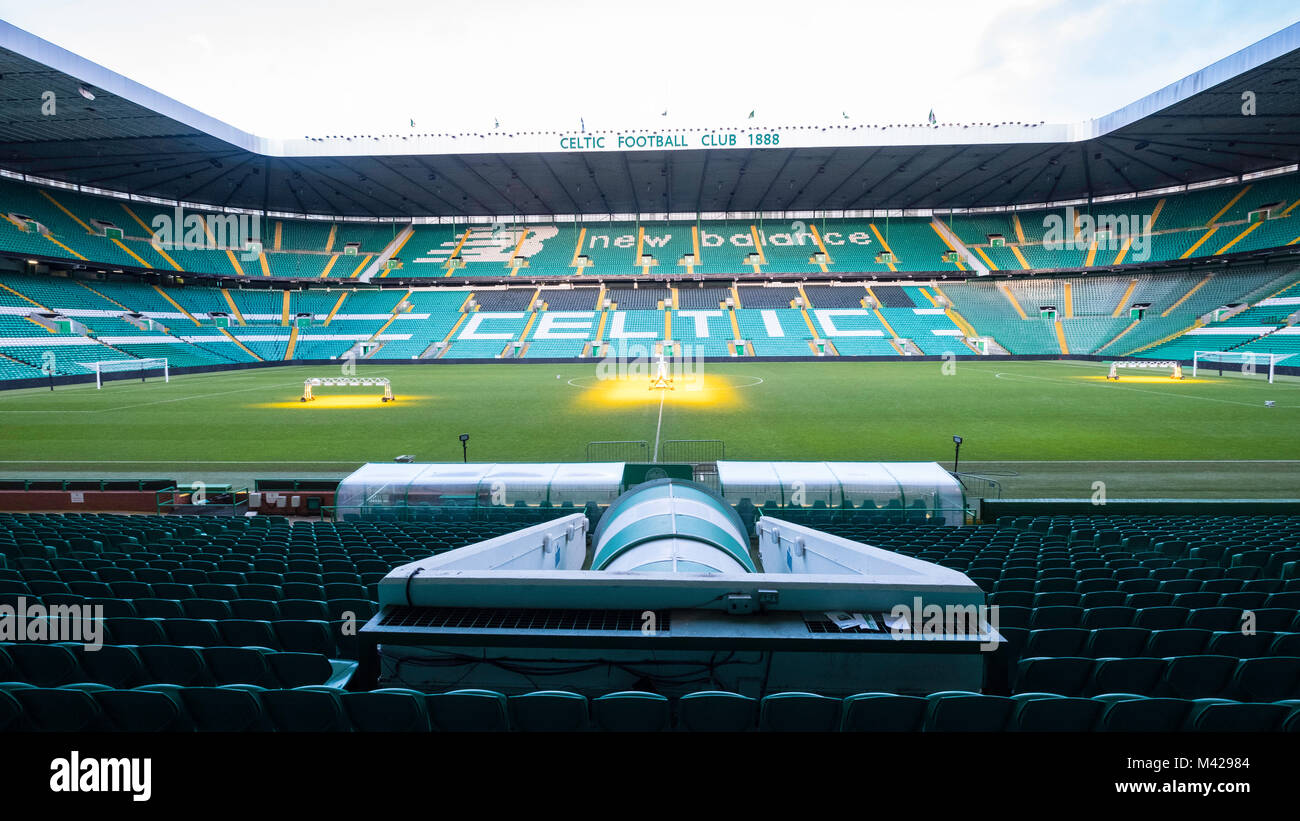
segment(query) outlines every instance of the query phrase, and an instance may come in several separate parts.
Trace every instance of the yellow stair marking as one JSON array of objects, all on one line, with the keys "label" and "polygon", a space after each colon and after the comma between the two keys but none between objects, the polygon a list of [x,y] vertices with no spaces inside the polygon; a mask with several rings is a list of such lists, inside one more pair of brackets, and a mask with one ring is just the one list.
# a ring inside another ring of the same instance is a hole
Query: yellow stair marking
[{"label": "yellow stair marking", "polygon": [[125,203],[119,203],[124,210],[145,232],[144,236],[151,237],[154,235],[154,229],[147,224]]},{"label": "yellow stair marking", "polygon": [[1230,241],[1215,251],[1215,255],[1226,253],[1232,246],[1259,227],[1264,224],[1263,220],[1252,223]]},{"label": "yellow stair marking", "polygon": [[674,287],[670,287],[670,292],[672,296],[671,304],[673,309],[679,309],[679,290]]},{"label": "yellow stair marking", "polygon": [[974,338],[980,336],[974,328],[956,309],[952,300],[942,290],[938,284],[934,283],[932,286],[935,292],[944,298],[947,304],[944,308],[946,316],[969,338]]},{"label": "yellow stair marking", "polygon": [[[201,325],[200,321],[177,302],[160,287],[155,285],[154,288],[157,292],[180,312],[189,319],[197,326]],[[231,299],[227,293],[227,300]]]},{"label": "yellow stair marking", "polygon": [[698,265],[702,263],[698,226],[692,226],[692,236],[693,248],[694,264]]},{"label": "yellow stair marking", "polygon": [[262,275],[266,276],[270,276],[269,265],[264,251],[259,254],[258,260],[262,271]]},{"label": "yellow stair marking", "polygon": [[1218,230],[1217,226],[1213,226],[1208,229],[1193,245],[1180,255],[1179,259],[1185,259],[1189,257],[1213,234]]},{"label": "yellow stair marking", "polygon": [[1072,291],[1072,286],[1070,280],[1065,280],[1063,290],[1064,310],[1066,318],[1073,318]]},{"label": "yellow stair marking", "polygon": [[184,270],[158,243],[151,241],[150,246],[171,265],[177,272],[184,272]]},{"label": "yellow stair marking", "polygon": [[730,289],[733,296],[733,302],[736,309],[742,308],[741,301],[736,284],[734,282]]},{"label": "yellow stair marking", "polygon": [[43,189],[38,189],[39,193],[43,196],[59,210],[78,224],[89,234],[94,234],[96,233],[92,228],[57,201],[50,193]]},{"label": "yellow stair marking", "polygon": [[[884,250],[893,253],[890,247],[883,237],[874,223],[869,223],[869,226]],[[891,272],[896,271],[895,263],[891,261],[886,264]]]},{"label": "yellow stair marking", "polygon": [[930,294],[926,288],[920,286],[919,290],[922,295],[930,302],[933,307],[941,307],[931,294]]},{"label": "yellow stair marking", "polygon": [[44,235],[47,239],[77,258],[82,260],[86,260],[86,257],[73,250],[49,234]]},{"label": "yellow stair marking", "polygon": [[1025,244],[1026,242],[1025,236],[1018,215],[1013,213],[1012,217],[1014,233],[1018,244]]},{"label": "yellow stair marking", "polygon": [[1014,246],[1010,246],[1013,254],[1021,266],[1023,270],[1029,270],[1031,266],[1029,264],[1018,246],[1012,245]]},{"label": "yellow stair marking", "polygon": [[537,302],[540,297],[541,291],[541,287],[538,287],[530,299],[530,301],[524,310],[527,311],[531,311],[533,307]]},{"label": "yellow stair marking", "polygon": [[[800,309],[803,317],[808,327],[813,335],[813,339],[819,339],[820,336],[808,312],[806,307]],[[805,300],[805,305],[807,304]]]},{"label": "yellow stair marking", "polygon": [[398,315],[397,313],[393,313],[387,321],[377,330],[372,335],[369,339],[373,341],[377,340],[380,335],[394,322]]},{"label": "yellow stair marking", "polygon": [[[527,339],[530,331],[538,315],[538,312],[532,312],[520,336],[518,341],[523,342]],[[525,348],[520,350],[520,355],[522,356],[526,349],[526,345]],[[508,347],[507,352],[511,349]]]},{"label": "yellow stair marking", "polygon": [[290,323],[290,293],[287,289],[282,292],[282,313],[281,326],[288,326]]},{"label": "yellow stair marking", "polygon": [[273,250],[278,251],[282,249],[282,231],[283,223],[281,220],[277,220],[275,224],[275,228],[273,242]]},{"label": "yellow stair marking", "polygon": [[813,237],[820,252],[826,256],[826,263],[822,263],[822,271],[826,273],[826,266],[833,263],[833,259],[828,252],[818,231],[815,224],[810,224],[809,229]]},{"label": "yellow stair marking", "polygon": [[119,302],[109,297],[81,281],[77,281],[77,284],[89,291],[117,306],[131,313],[131,309]]},{"label": "yellow stair marking", "polygon": [[226,288],[222,288],[221,291],[231,309],[232,313],[240,324],[241,325],[247,325],[247,323],[238,307],[229,292]]},{"label": "yellow stair marking", "polygon": [[250,355],[257,361],[264,361],[262,358],[253,352],[231,334],[224,328],[218,328],[218,330],[226,336],[240,348]]},{"label": "yellow stair marking", "polygon": [[[241,276],[246,276],[232,249],[225,249],[226,254],[236,275]],[[208,223],[207,219],[201,219],[201,224],[209,243],[215,248],[216,244],[216,239]]]},{"label": "yellow stair marking", "polygon": [[[956,249],[940,230],[939,226],[932,219],[930,226],[945,245],[949,252],[956,252]],[[966,270],[959,256],[955,263],[960,271]]]},{"label": "yellow stair marking", "polygon": [[671,319],[672,315],[671,310],[665,310],[665,321],[664,340],[672,340],[671,327]]},{"label": "yellow stair marking", "polygon": [[580,229],[573,256],[570,267],[576,267],[578,263],[578,258],[582,255],[583,249],[583,244],[585,240],[586,231],[585,227]]},{"label": "yellow stair marking", "polygon": [[760,237],[757,227],[751,223],[750,228],[754,243],[754,248],[758,255],[759,264],[767,264]]},{"label": "yellow stair marking", "polygon": [[893,339],[898,337],[897,333],[892,328],[880,311],[878,307],[872,309],[879,322],[880,322],[890,335],[891,345]]},{"label": "yellow stair marking", "polygon": [[1062,355],[1069,355],[1069,350],[1066,341],[1061,320],[1059,318],[1054,322],[1056,335],[1061,351]]},{"label": "yellow stair marking", "polygon": [[327,316],[324,322],[324,326],[328,327],[330,323],[343,304],[348,294],[346,291],[341,294],[333,307]]},{"label": "yellow stair marking", "polygon": [[[399,244],[390,256],[390,259],[395,258],[401,251],[414,234],[414,230],[412,230]],[[386,268],[381,275],[381,278],[386,278],[393,269]]]},{"label": "yellow stair marking", "polygon": [[637,238],[634,261],[634,267],[642,267],[642,274],[648,274],[647,266],[642,265],[643,246],[644,236],[644,226],[638,226]]},{"label": "yellow stair marking", "polygon": [[321,278],[326,278],[335,264],[340,255],[338,254],[331,254],[331,255],[320,275]]},{"label": "yellow stair marking", "polygon": [[1160,339],[1123,354],[1123,356],[1130,356],[1140,352],[1157,346],[1178,337],[1191,330],[1201,327],[1204,323],[1198,318],[1194,323],[1185,328]]},{"label": "yellow stair marking", "polygon": [[1225,213],[1235,205],[1252,187],[1249,183],[1240,191],[1219,211],[1206,223],[1207,226],[1212,225]]},{"label": "yellow stair marking", "polygon": [[1161,213],[1166,202],[1166,199],[1162,197],[1158,201],[1152,211],[1150,224],[1149,226],[1150,230],[1154,230],[1157,221]]},{"label": "yellow stair marking", "polygon": [[298,338],[299,330],[296,324],[291,328],[291,332],[289,342],[283,359],[287,361],[292,359]]},{"label": "yellow stair marking", "polygon": [[143,267],[152,268],[149,264],[122,242],[114,237],[111,241],[121,248],[124,251],[139,262]]},{"label": "yellow stair marking", "polygon": [[1112,314],[1113,319],[1121,316],[1124,310],[1130,305],[1129,301],[1136,287],[1137,283],[1137,279],[1132,279],[1123,295],[1121,297],[1115,309]]},{"label": "yellow stair marking", "polygon": [[363,258],[354,271],[349,276],[349,278],[355,278],[359,276],[368,264],[372,256],[373,255],[367,254]]},{"label": "yellow stair marking", "polygon": [[733,340],[738,340],[742,339],[738,324],[738,320],[734,309],[728,311],[730,321],[733,331]]},{"label": "yellow stair marking", "polygon": [[1088,249],[1084,264],[1085,267],[1093,267],[1098,247],[1098,239],[1095,235]]},{"label": "yellow stair marking", "polygon": [[998,266],[995,264],[979,246],[971,246],[991,270],[995,271],[999,270]]},{"label": "yellow stair marking", "polygon": [[1104,345],[1097,349],[1097,354],[1114,344],[1127,333],[1139,324],[1139,320],[1133,320],[1130,324],[1125,327],[1122,331]]},{"label": "yellow stair marking", "polygon": [[336,240],[338,227],[337,223],[331,223],[330,231],[328,235],[326,245],[324,249],[327,252],[332,252],[333,245]]},{"label": "yellow stair marking", "polygon": [[1029,319],[1009,287],[1003,286],[998,288],[1010,302],[1022,320],[1023,319]]},{"label": "yellow stair marking", "polygon": [[607,319],[609,313],[608,309],[602,309],[594,342],[598,345],[602,342]]},{"label": "yellow stair marking", "polygon": [[1210,281],[1214,275],[1212,273],[1207,275],[1194,285],[1179,299],[1161,314],[1162,318],[1167,316],[1189,298],[1197,291]]},{"label": "yellow stair marking", "polygon": [[1130,247],[1132,240],[1131,236],[1126,237],[1120,249],[1111,264],[1116,265],[1121,264]]},{"label": "yellow stair marking", "polygon": [[1289,216],[1290,212],[1297,207],[1300,203],[1300,199],[1298,199],[1294,202],[1279,214],[1280,217],[1284,217]]},{"label": "yellow stair marking", "polygon": [[145,232],[145,236],[149,238],[150,245],[177,271],[184,271],[165,251],[164,252],[155,241],[154,230],[147,224],[125,203],[119,203],[125,212],[142,227]]},{"label": "yellow stair marking", "polygon": [[53,329],[41,323],[40,323],[28,316],[25,316],[24,319],[39,327],[47,332],[51,334],[55,334],[58,332]]}]

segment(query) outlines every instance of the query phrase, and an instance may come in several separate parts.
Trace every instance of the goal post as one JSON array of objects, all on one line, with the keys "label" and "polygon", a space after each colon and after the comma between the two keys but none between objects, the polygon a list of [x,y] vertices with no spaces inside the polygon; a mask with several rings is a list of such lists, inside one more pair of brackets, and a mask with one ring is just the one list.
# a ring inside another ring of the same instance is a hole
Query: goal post
[{"label": "goal post", "polygon": [[1204,351],[1196,350],[1193,355],[1193,377],[1197,375],[1199,369],[1215,367],[1222,371],[1224,365],[1236,365],[1241,373],[1248,376],[1267,373],[1267,380],[1270,384],[1274,382],[1276,364],[1293,355],[1251,351]]},{"label": "goal post", "polygon": [[96,378],[96,389],[102,389],[105,374],[126,373],[138,373],[142,382],[151,374],[156,375],[161,374],[164,382],[169,382],[169,364],[167,358],[142,358],[125,360],[107,360],[91,362],[84,362],[79,364],[93,371]]}]

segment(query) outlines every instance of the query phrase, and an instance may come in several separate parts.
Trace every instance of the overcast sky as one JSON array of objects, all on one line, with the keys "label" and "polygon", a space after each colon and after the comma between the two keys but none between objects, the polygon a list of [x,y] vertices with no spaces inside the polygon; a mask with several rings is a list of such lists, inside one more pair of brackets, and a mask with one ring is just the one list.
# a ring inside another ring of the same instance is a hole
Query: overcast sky
[{"label": "overcast sky", "polygon": [[1074,122],[1104,115],[1299,20],[1296,0],[1205,0],[956,0],[725,2],[721,0],[563,1],[475,0],[453,3],[412,0],[333,0],[190,3],[167,0],[103,2],[0,0],[0,18],[241,129],[269,138],[411,131],[458,131],[490,128],[569,129],[582,117],[588,129],[739,125],[755,109],[757,124],[829,124],[923,122],[932,108],[941,122],[1012,121]]}]

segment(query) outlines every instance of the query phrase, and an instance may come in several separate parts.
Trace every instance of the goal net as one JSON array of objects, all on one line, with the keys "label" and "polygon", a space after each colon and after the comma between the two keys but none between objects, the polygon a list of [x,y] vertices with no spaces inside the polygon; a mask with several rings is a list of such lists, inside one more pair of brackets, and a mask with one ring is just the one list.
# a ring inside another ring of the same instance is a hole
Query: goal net
[{"label": "goal net", "polygon": [[97,389],[102,389],[105,375],[126,373],[138,376],[143,383],[150,376],[157,377],[161,376],[164,382],[169,382],[169,367],[167,358],[140,358],[142,359],[110,360],[78,363],[83,367],[95,372]]},{"label": "goal net", "polygon": [[1246,376],[1267,376],[1267,382],[1274,383],[1275,365],[1294,354],[1279,354],[1249,351],[1195,351],[1193,358],[1193,376],[1197,375],[1199,369],[1215,370],[1221,372],[1238,372]]}]

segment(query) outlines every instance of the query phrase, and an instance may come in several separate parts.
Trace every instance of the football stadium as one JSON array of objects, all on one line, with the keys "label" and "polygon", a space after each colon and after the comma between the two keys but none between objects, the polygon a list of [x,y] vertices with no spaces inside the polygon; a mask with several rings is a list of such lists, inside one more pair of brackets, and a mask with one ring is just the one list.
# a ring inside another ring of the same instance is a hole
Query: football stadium
[{"label": "football stadium", "polygon": [[784,123],[748,117],[630,129],[583,118],[560,130],[515,123],[459,132],[421,123],[397,133],[267,138],[239,129],[5,21],[0,24],[0,731],[37,737],[176,733],[547,732],[946,733],[1195,734],[1236,731],[1232,743],[1300,729],[1300,22],[1204,61],[1199,70],[1110,112],[1078,123],[917,121]]}]

